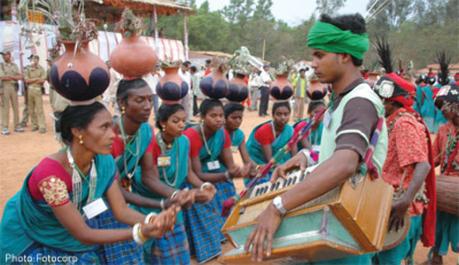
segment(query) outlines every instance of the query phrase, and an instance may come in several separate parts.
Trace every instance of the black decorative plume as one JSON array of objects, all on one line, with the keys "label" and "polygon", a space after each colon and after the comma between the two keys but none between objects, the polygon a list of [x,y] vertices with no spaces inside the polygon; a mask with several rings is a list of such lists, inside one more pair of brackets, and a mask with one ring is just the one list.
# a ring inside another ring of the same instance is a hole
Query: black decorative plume
[{"label": "black decorative plume", "polygon": [[437,53],[437,63],[439,64],[440,68],[440,70],[438,74],[439,82],[442,86],[447,85],[449,82],[449,70],[448,68],[451,61],[451,57],[448,57],[445,51],[442,51]]},{"label": "black decorative plume", "polygon": [[391,52],[389,44],[385,38],[381,37],[382,38],[377,38],[375,45],[376,45],[377,52],[379,56],[379,62],[386,72],[388,74],[393,72],[392,60],[391,56]]}]

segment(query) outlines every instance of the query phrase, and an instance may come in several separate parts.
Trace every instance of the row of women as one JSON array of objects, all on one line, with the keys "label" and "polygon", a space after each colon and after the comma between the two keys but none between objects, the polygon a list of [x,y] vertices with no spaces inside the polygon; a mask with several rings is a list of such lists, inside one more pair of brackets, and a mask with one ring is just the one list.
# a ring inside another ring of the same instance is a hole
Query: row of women
[{"label": "row of women", "polygon": [[[293,127],[288,124],[291,110],[288,102],[276,102],[272,109],[273,119],[256,127],[245,144],[245,135],[239,128],[242,121],[244,107],[238,103],[229,103],[224,106],[219,99],[205,99],[200,106],[201,122],[185,129],[186,113],[180,104],[164,104],[159,108],[156,124],[156,134],[148,122],[152,106],[151,90],[143,79],[121,80],[117,92],[117,101],[122,115],[113,117],[103,104],[96,101],[88,105],[71,105],[63,111],[57,124],[64,146],[61,150],[42,159],[28,174],[20,191],[7,202],[0,227],[0,245],[2,264],[45,264],[190,264],[190,256],[194,255],[199,263],[203,263],[221,254],[221,243],[225,240],[221,230],[225,220],[221,214],[224,200],[237,195],[232,178],[247,178],[256,174],[257,167],[267,163],[280,148],[284,146],[294,133]],[[319,145],[319,130],[316,126],[313,132],[303,145]],[[232,153],[240,151],[244,166],[238,166],[234,163]],[[311,104],[309,112],[313,112],[325,104],[321,101]],[[296,127],[306,122],[301,120]],[[291,155],[286,155],[283,160],[287,160]]]}]

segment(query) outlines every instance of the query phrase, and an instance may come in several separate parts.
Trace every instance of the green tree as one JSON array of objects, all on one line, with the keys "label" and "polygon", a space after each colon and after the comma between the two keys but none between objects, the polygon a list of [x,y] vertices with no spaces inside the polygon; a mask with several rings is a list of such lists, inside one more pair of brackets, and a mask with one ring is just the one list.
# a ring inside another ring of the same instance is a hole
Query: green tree
[{"label": "green tree", "polygon": [[223,16],[232,24],[240,24],[242,28],[243,28],[247,21],[248,20],[250,19],[253,14],[254,8],[254,1],[252,0],[231,0],[229,5],[224,7],[222,11]]},{"label": "green tree", "polygon": [[320,14],[325,14],[332,15],[336,13],[339,9],[343,7],[346,1],[347,0],[316,0],[316,11]]},{"label": "green tree", "polygon": [[273,15],[271,11],[273,3],[272,0],[258,0],[253,16],[254,20],[258,20],[262,19],[270,21],[275,19],[274,18]]},{"label": "green tree", "polygon": [[[415,1],[409,0],[389,0],[389,2],[378,0],[372,0],[367,4],[367,9],[370,13],[370,14],[375,15],[375,22],[378,26],[382,26],[385,28],[389,27],[394,28],[398,28],[401,24],[407,20],[412,13],[414,7]],[[370,11],[368,9],[372,8]]]}]

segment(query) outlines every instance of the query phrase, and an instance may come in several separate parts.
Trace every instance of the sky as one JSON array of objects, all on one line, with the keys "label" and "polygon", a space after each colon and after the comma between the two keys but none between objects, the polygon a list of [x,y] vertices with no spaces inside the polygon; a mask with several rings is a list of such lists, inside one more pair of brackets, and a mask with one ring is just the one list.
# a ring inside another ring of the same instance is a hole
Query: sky
[{"label": "sky", "polygon": [[[316,6],[315,4],[316,0],[273,0],[272,12],[276,19],[282,20],[293,26],[300,24],[304,20],[308,19],[314,11]],[[365,16],[366,11],[366,7],[369,0],[347,0],[345,6],[338,13],[353,13],[358,12]],[[230,0],[208,0],[210,7],[211,11],[220,10],[225,6],[229,4]],[[196,0],[198,7],[206,0]]]}]

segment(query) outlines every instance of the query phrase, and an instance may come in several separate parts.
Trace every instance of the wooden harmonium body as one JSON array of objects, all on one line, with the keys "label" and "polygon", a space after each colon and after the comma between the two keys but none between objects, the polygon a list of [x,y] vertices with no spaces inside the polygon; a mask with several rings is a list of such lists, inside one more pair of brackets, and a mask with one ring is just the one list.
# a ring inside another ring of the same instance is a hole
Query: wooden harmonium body
[{"label": "wooden harmonium body", "polygon": [[[297,208],[289,211],[283,219],[274,237],[272,255],[268,259],[270,264],[278,264],[311,261],[327,260],[377,251],[383,248],[392,204],[393,188],[380,178],[373,180],[367,176],[357,175],[347,180],[344,184]],[[250,255],[244,251],[244,245],[254,226],[256,217],[271,203],[274,197],[290,189],[307,177],[313,169],[309,169],[302,175],[299,170],[290,172],[285,180],[280,178],[276,183],[265,183],[255,186],[248,197],[236,204],[222,229],[225,235],[235,248],[223,255],[221,261],[228,264],[251,264]]]}]

